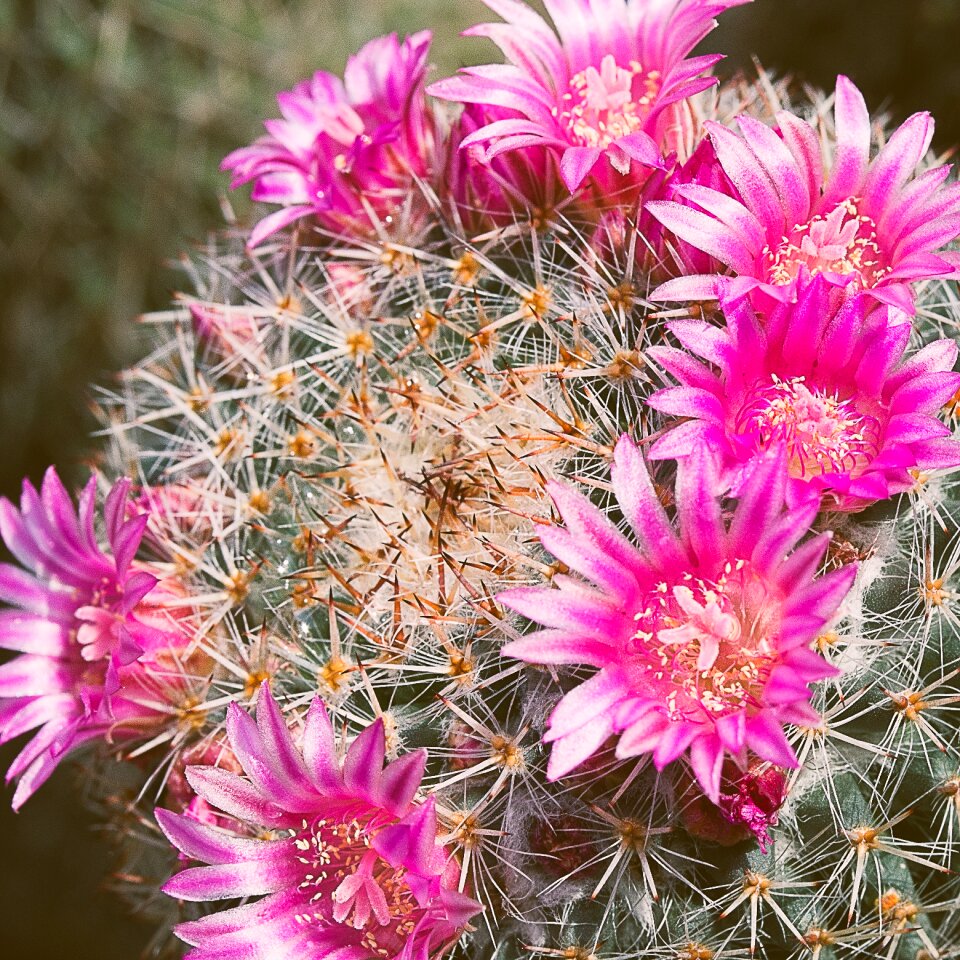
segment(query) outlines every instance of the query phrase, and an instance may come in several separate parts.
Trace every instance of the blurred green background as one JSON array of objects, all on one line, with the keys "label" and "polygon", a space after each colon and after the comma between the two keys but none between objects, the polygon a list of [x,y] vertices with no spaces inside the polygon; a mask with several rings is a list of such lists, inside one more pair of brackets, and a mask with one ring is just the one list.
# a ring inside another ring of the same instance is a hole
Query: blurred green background
[{"label": "blurred green background", "polygon": [[[487,57],[485,43],[455,39],[461,29],[483,17],[484,8],[475,0],[0,0],[0,492],[13,496],[23,475],[39,478],[45,465],[55,461],[79,478],[89,427],[86,384],[106,377],[137,355],[137,330],[130,320],[144,310],[162,308],[180,281],[170,264],[181,250],[219,226],[226,179],[217,169],[222,155],[259,134],[261,118],[275,115],[274,94],[320,67],[340,71],[347,54],[378,33],[433,28],[437,38],[434,60],[443,73]],[[960,0],[760,0],[730,12],[706,48],[731,54],[723,69],[750,68],[752,53],[773,70],[829,87],[838,72],[847,72],[865,89],[871,108],[887,107],[897,120],[918,109],[931,109],[938,119],[937,147],[945,151],[960,140]],[[16,817],[0,806],[0,956],[28,960],[136,960],[151,935],[103,890],[110,852],[76,798],[69,773],[61,773]],[[3,767],[13,754],[0,750]]]}]

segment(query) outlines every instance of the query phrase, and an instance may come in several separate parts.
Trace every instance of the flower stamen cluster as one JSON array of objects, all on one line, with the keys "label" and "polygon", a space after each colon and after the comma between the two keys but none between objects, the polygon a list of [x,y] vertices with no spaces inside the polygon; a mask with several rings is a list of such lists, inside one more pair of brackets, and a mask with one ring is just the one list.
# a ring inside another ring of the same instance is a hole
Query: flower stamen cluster
[{"label": "flower stamen cluster", "polygon": [[758,451],[782,442],[787,447],[790,476],[801,478],[837,473],[857,476],[879,452],[883,440],[881,426],[875,417],[857,411],[850,399],[840,399],[837,393],[808,388],[803,376],[782,380],[772,373],[770,386],[762,387],[740,411],[736,420],[737,431],[746,436],[754,432]]},{"label": "flower stamen cluster", "polygon": [[600,69],[590,66],[574,75],[570,80],[568,92],[562,95],[563,106],[553,107],[554,113],[576,142],[583,146],[605,149],[619,139],[642,130],[648,113],[659,89],[660,71],[645,71],[639,62],[631,61],[626,68],[619,66],[612,55],[607,55],[601,62]]},{"label": "flower stamen cluster", "polygon": [[797,226],[774,247],[767,245],[762,252],[770,282],[778,286],[787,286],[794,283],[805,270],[805,275],[829,274],[850,278],[852,290],[870,289],[879,286],[892,271],[890,266],[884,265],[877,225],[871,217],[859,213],[859,198],[848,198],[826,214],[818,214],[807,222]]},{"label": "flower stamen cluster", "polygon": [[[744,560],[726,564],[724,577],[709,585],[687,573],[682,584],[669,588],[665,582],[658,583],[643,609],[633,616],[639,628],[630,641],[632,663],[641,674],[637,683],[651,682],[663,686],[668,715],[671,720],[695,719],[702,714],[720,716],[740,709],[746,704],[759,705],[762,688],[776,662],[776,653],[760,627],[762,611],[750,611],[744,607]],[[735,572],[739,583],[731,584],[727,578]]]}]

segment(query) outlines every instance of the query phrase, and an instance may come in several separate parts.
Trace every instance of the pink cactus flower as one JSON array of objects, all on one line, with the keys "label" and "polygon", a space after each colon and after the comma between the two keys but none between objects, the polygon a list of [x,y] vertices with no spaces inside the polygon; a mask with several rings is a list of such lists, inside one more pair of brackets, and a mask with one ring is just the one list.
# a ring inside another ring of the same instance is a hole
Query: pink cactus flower
[{"label": "pink cactus flower", "polygon": [[[95,533],[96,481],[92,478],[81,495],[78,512],[55,471],[50,468],[39,491],[25,480],[19,510],[4,498],[0,500],[0,537],[22,567],[0,564],[0,599],[14,608],[0,611],[0,647],[20,654],[0,667],[0,744],[31,731],[37,731],[7,771],[7,780],[19,780],[12,803],[16,810],[36,791],[66,754],[87,741],[130,736],[157,719],[154,675],[166,677],[171,669],[165,662],[168,650],[185,648],[190,638],[174,587],[164,586],[148,567],[133,560],[149,517],[145,514],[127,516],[128,480],[116,484],[105,501],[104,516],[109,547],[100,546]],[[149,689],[151,696],[146,702],[141,695]]]},{"label": "pink cactus flower", "polygon": [[189,960],[270,960],[281,957],[428,960],[448,950],[458,939],[481,905],[457,890],[459,867],[438,842],[434,800],[415,802],[426,762],[425,750],[410,753],[384,766],[385,742],[383,723],[379,719],[356,738],[342,759],[338,756],[333,729],[321,699],[315,698],[306,716],[299,750],[268,687],[264,686],[255,719],[232,703],[226,724],[231,747],[247,778],[215,767],[188,767],[187,778],[199,797],[234,820],[236,829],[219,829],[163,809],[155,811],[160,826],[180,852],[209,866],[192,867],[174,876],[163,889],[171,896],[190,901],[261,898],[176,927],[177,936],[194,947]]},{"label": "pink cactus flower", "polygon": [[956,274],[960,258],[942,249],[960,235],[960,185],[943,186],[951,170],[946,165],[916,173],[930,146],[935,125],[929,114],[919,113],[906,120],[871,161],[871,124],[864,98],[852,82],[842,75],[837,81],[835,115],[836,141],[830,171],[823,168],[824,146],[815,128],[788,112],[777,113],[778,131],[746,116],[738,119],[742,137],[715,122],[707,127],[724,170],[736,189],[727,191],[694,184],[677,186],[676,199],[650,202],[647,209],[676,236],[714,256],[730,273],[686,276],[665,283],[652,294],[657,300],[701,300],[753,296],[758,306],[794,299],[798,282],[817,274],[852,292],[866,291],[881,301],[912,314],[914,308],[911,282]]},{"label": "pink cactus flower", "polygon": [[480,24],[467,31],[467,35],[487,37],[499,46],[510,63],[469,68],[428,88],[432,95],[455,102],[480,104],[509,111],[505,116],[491,120],[463,140],[462,148],[484,144],[486,160],[514,151],[546,146],[557,155],[563,181],[572,193],[590,179],[608,199],[641,183],[653,168],[662,167],[674,106],[717,82],[705,74],[721,56],[688,57],[692,49],[716,26],[715,15],[748,0],[668,0],[652,4],[647,0],[544,0],[557,32],[528,6],[516,0],[483,0],[505,23]]},{"label": "pink cactus flower", "polygon": [[549,526],[541,533],[542,546],[582,578],[557,574],[553,587],[522,587],[500,594],[500,603],[545,628],[506,645],[502,653],[530,663],[592,667],[598,672],[566,693],[549,718],[545,741],[553,744],[547,774],[553,781],[575,770],[615,734],[618,758],[651,755],[658,770],[689,752],[691,770],[707,796],[717,804],[725,756],[746,767],[747,751],[783,767],[796,766],[797,760],[782,729],[784,723],[816,723],[809,684],[837,672],[809,647],[849,590],[856,570],[849,566],[815,579],[830,538],[827,533],[806,539],[819,506],[810,500],[794,508],[785,507],[786,474],[783,451],[772,451],[755,464],[728,522],[720,503],[710,454],[701,447],[677,466],[676,525],[667,518],[639,450],[629,438],[622,437],[615,450],[612,480],[617,501],[635,536],[632,543],[586,496],[553,481],[548,489],[567,528]]},{"label": "pink cactus flower", "polygon": [[247,246],[256,247],[267,237],[303,217],[313,216],[328,231],[371,231],[371,214],[384,219],[408,197],[414,178],[426,176],[430,169],[435,134],[433,117],[427,105],[423,89],[431,35],[423,31],[400,42],[396,34],[372,40],[348,61],[343,80],[322,71],[277,98],[283,118],[265,122],[268,134],[250,146],[236,150],[225,158],[222,168],[233,172],[233,188],[254,180],[252,199],[281,207],[261,220],[252,230]]},{"label": "pink cactus flower", "polygon": [[477,131],[497,119],[505,119],[512,115],[510,110],[468,103],[452,128],[448,151],[448,166],[444,182],[460,222],[470,234],[495,227],[508,225],[524,217],[535,219],[548,217],[570,196],[560,177],[555,155],[545,146],[531,146],[524,150],[508,152],[489,159],[484,148],[476,143],[463,149],[459,146]]},{"label": "pink cactus flower", "polygon": [[821,276],[801,290],[796,304],[779,304],[762,322],[746,300],[727,306],[724,328],[692,320],[668,324],[684,349],[654,347],[648,354],[680,382],[653,395],[647,402],[662,413],[688,418],[657,441],[650,453],[653,459],[684,457],[704,443],[719,455],[729,483],[737,485],[736,475],[773,445],[786,445],[792,499],[811,492],[835,510],[852,511],[910,489],[915,483],[910,471],[960,466],[960,445],[936,415],[960,387],[960,375],[952,372],[958,346],[950,340],[935,341],[905,360],[912,325],[892,322],[891,309],[866,296],[846,297]]}]

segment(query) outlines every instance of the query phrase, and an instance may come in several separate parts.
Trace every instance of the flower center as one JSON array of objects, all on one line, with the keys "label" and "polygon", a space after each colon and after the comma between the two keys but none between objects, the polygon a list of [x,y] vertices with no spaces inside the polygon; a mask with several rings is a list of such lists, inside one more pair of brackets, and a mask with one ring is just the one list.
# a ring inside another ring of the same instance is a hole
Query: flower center
[{"label": "flower center", "polygon": [[874,288],[891,272],[891,268],[884,265],[875,222],[869,217],[860,215],[858,198],[847,198],[826,215],[817,215],[809,221],[794,228],[776,248],[766,247],[764,251],[768,278],[772,284],[780,286],[790,284],[798,275],[802,266],[812,274],[829,273],[852,278],[856,289]]},{"label": "flower center", "polygon": [[632,61],[627,69],[619,66],[613,56],[608,54],[603,59],[599,70],[591,66],[574,75],[569,82],[568,90],[562,97],[562,107],[554,108],[554,112],[573,140],[580,145],[604,149],[620,138],[642,130],[660,87],[660,73],[656,71],[645,72],[638,62]]},{"label": "flower center", "polygon": [[296,916],[300,925],[316,923],[321,927],[339,923],[362,932],[361,943],[375,954],[386,957],[397,953],[414,930],[420,910],[405,880],[405,871],[387,864],[371,846],[373,832],[368,825],[356,819],[339,821],[333,818],[319,818],[311,824],[304,820],[302,828],[291,839],[297,860],[303,867],[303,878],[298,888],[306,898],[303,909]]},{"label": "flower center", "polygon": [[[628,653],[640,684],[664,690],[667,710],[671,720],[696,718],[705,712],[714,718],[759,703],[759,694],[779,656],[769,640],[771,617],[768,597],[742,560],[727,564],[722,576],[713,583],[689,577],[682,583],[671,587],[664,582],[648,595],[644,606],[634,617],[638,630],[628,643]],[[751,615],[750,609],[765,610],[762,615]]]},{"label": "flower center", "polygon": [[124,634],[121,628],[128,623],[128,613],[124,611],[124,587],[114,578],[104,576],[92,590],[86,602],[78,606],[74,612],[73,636],[79,647],[79,653],[82,659],[89,662],[99,661],[114,653],[120,654],[121,662],[128,663],[137,658],[136,646],[130,643],[124,644]]},{"label": "flower center", "polygon": [[780,381],[774,374],[771,384],[760,389],[752,401],[741,410],[736,425],[737,433],[754,435],[757,448],[765,448],[772,443],[783,442],[787,447],[789,473],[796,478],[818,477],[826,473],[843,473],[858,476],[876,456],[881,444],[881,426],[874,417],[859,412],[850,399],[844,400],[820,390],[810,390],[802,376]]}]

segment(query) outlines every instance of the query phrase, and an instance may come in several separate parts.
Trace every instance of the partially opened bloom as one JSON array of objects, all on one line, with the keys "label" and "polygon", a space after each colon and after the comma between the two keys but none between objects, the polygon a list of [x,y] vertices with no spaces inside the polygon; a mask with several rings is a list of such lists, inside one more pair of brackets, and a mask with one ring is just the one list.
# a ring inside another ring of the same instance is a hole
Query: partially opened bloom
[{"label": "partially opened bloom", "polygon": [[[591,238],[591,247],[603,257],[612,257],[615,262],[625,263],[630,250],[640,267],[655,282],[670,277],[708,272],[724,269],[719,262],[696,246],[685,242],[665,228],[649,211],[642,198],[634,210],[618,207],[603,213]],[[720,190],[728,189],[731,185],[718,161],[710,139],[703,139],[684,162],[663,170],[655,171],[641,189],[641,197],[648,201],[661,200],[674,196],[679,185],[698,184]]]},{"label": "partially opened bloom", "polygon": [[209,866],[191,867],[172,878],[163,888],[169,895],[192,902],[253,897],[262,898],[179,926],[176,934],[196,948],[187,955],[193,960],[297,960],[335,957],[339,960],[429,960],[452,946],[481,906],[457,890],[459,866],[438,843],[434,801],[416,802],[426,760],[425,751],[412,752],[384,766],[385,740],[382,719],[365,729],[340,759],[330,721],[320,698],[313,700],[304,722],[299,749],[269,689],[264,687],[255,721],[235,704],[231,705],[226,727],[231,747],[247,778],[216,767],[188,767],[187,778],[198,796],[226,816],[224,830],[158,808],[158,822],[178,851]]},{"label": "partially opened bloom", "polygon": [[637,446],[626,436],[616,446],[612,476],[614,495],[636,538],[632,542],[587,498],[567,486],[552,482],[549,490],[566,527],[546,527],[540,538],[546,550],[584,579],[557,574],[553,586],[510,589],[498,598],[507,607],[545,628],[506,645],[504,654],[530,663],[592,666],[598,672],[566,693],[550,716],[545,740],[553,745],[547,774],[553,780],[572,772],[616,733],[619,758],[650,754],[659,770],[688,751],[693,772],[708,797],[718,803],[724,757],[731,756],[744,768],[748,751],[781,766],[797,765],[782,724],[816,722],[809,683],[836,673],[810,646],[849,590],[856,570],[850,566],[816,579],[830,535],[824,534],[805,540],[819,506],[810,500],[795,508],[785,506],[786,478],[782,451],[772,451],[755,465],[728,520],[720,502],[708,452],[701,448],[677,466],[675,524],[668,519]]},{"label": "partially opened bloom", "polygon": [[960,387],[960,374],[952,373],[958,346],[948,339],[932,343],[905,360],[911,329],[910,322],[892,323],[890,309],[865,296],[844,297],[823,278],[816,278],[800,291],[798,303],[777,305],[762,322],[746,300],[727,306],[724,328],[693,320],[668,324],[684,349],[653,347],[648,353],[681,384],[657,392],[647,402],[662,413],[685,418],[652,447],[652,458],[684,457],[704,443],[717,453],[730,482],[737,485],[736,475],[772,446],[786,445],[793,495],[810,490],[832,507],[850,512],[909,489],[915,484],[910,471],[946,468],[960,465],[960,445],[936,415]]},{"label": "partially opened bloom", "polygon": [[467,104],[453,126],[450,136],[444,186],[452,201],[461,224],[469,234],[493,227],[507,225],[521,218],[536,219],[547,217],[569,195],[560,178],[555,156],[544,146],[533,146],[521,151],[513,151],[488,159],[484,148],[476,143],[461,150],[460,145],[493,119],[504,119],[512,114],[504,108]]},{"label": "partially opened bloom", "polygon": [[267,136],[226,156],[222,168],[233,172],[233,188],[254,180],[253,199],[282,207],[260,221],[251,232],[248,246],[255,247],[271,234],[303,217],[312,216],[329,231],[372,229],[371,216],[385,218],[408,198],[415,177],[426,176],[431,166],[435,127],[423,90],[431,35],[423,31],[400,42],[395,34],[372,40],[348,61],[343,80],[321,71],[277,98],[283,118],[266,121]]},{"label": "partially opened bloom", "polygon": [[263,345],[265,334],[277,321],[278,311],[257,306],[252,308],[190,300],[187,304],[193,328],[200,343],[214,357],[221,358],[231,364],[236,364],[244,361],[250,365],[266,363]]},{"label": "partially opened bloom", "polygon": [[466,34],[491,38],[500,48],[510,63],[469,68],[430,87],[429,93],[444,99],[505,109],[508,115],[490,121],[463,140],[463,148],[482,143],[488,159],[513,151],[545,146],[556,153],[564,183],[574,192],[590,177],[609,195],[633,187],[653,167],[661,166],[675,105],[717,82],[705,74],[721,56],[688,57],[693,48],[716,26],[715,15],[746,0],[545,0],[556,30],[519,0],[484,0],[506,22],[475,25]]},{"label": "partially opened bloom", "polygon": [[647,209],[680,239],[713,255],[730,274],[684,276],[664,284],[652,294],[658,300],[729,299],[749,294],[781,301],[795,298],[797,282],[816,274],[852,292],[868,291],[879,300],[913,313],[912,282],[955,274],[960,262],[956,254],[942,249],[960,235],[960,185],[943,186],[951,170],[945,165],[916,173],[930,146],[935,122],[926,112],[909,117],[871,160],[871,123],[863,96],[850,80],[842,76],[837,81],[832,165],[825,171],[822,158],[827,149],[816,129],[787,111],[777,113],[777,131],[748,116],[738,118],[742,137],[720,124],[707,124],[717,155],[735,190],[723,191],[695,184],[677,186],[676,199],[650,202]]},{"label": "partially opened bloom", "polygon": [[146,514],[128,515],[129,481],[116,483],[105,502],[104,517],[108,546],[101,546],[95,533],[96,481],[92,478],[81,495],[78,512],[53,468],[49,469],[39,491],[25,481],[19,508],[0,498],[0,537],[22,567],[0,564],[0,599],[14,608],[0,611],[0,647],[20,654],[0,667],[0,744],[29,731],[37,731],[11,765],[6,778],[19,780],[12,805],[17,809],[41,785],[68,751],[92,739],[131,736],[143,732],[144,724],[157,721],[155,686],[171,677],[176,668],[170,661],[169,652],[184,649],[192,638],[184,623],[184,599],[135,558],[148,518]]},{"label": "partially opened bloom", "polygon": [[[199,765],[224,769],[236,773],[242,772],[242,768],[221,734],[192,745],[179,752],[169,770],[165,786],[165,805],[170,808],[200,822],[219,826],[226,815],[221,814],[195,793],[186,778],[186,771],[189,767]],[[186,856],[181,853],[181,859],[188,860]]]}]

